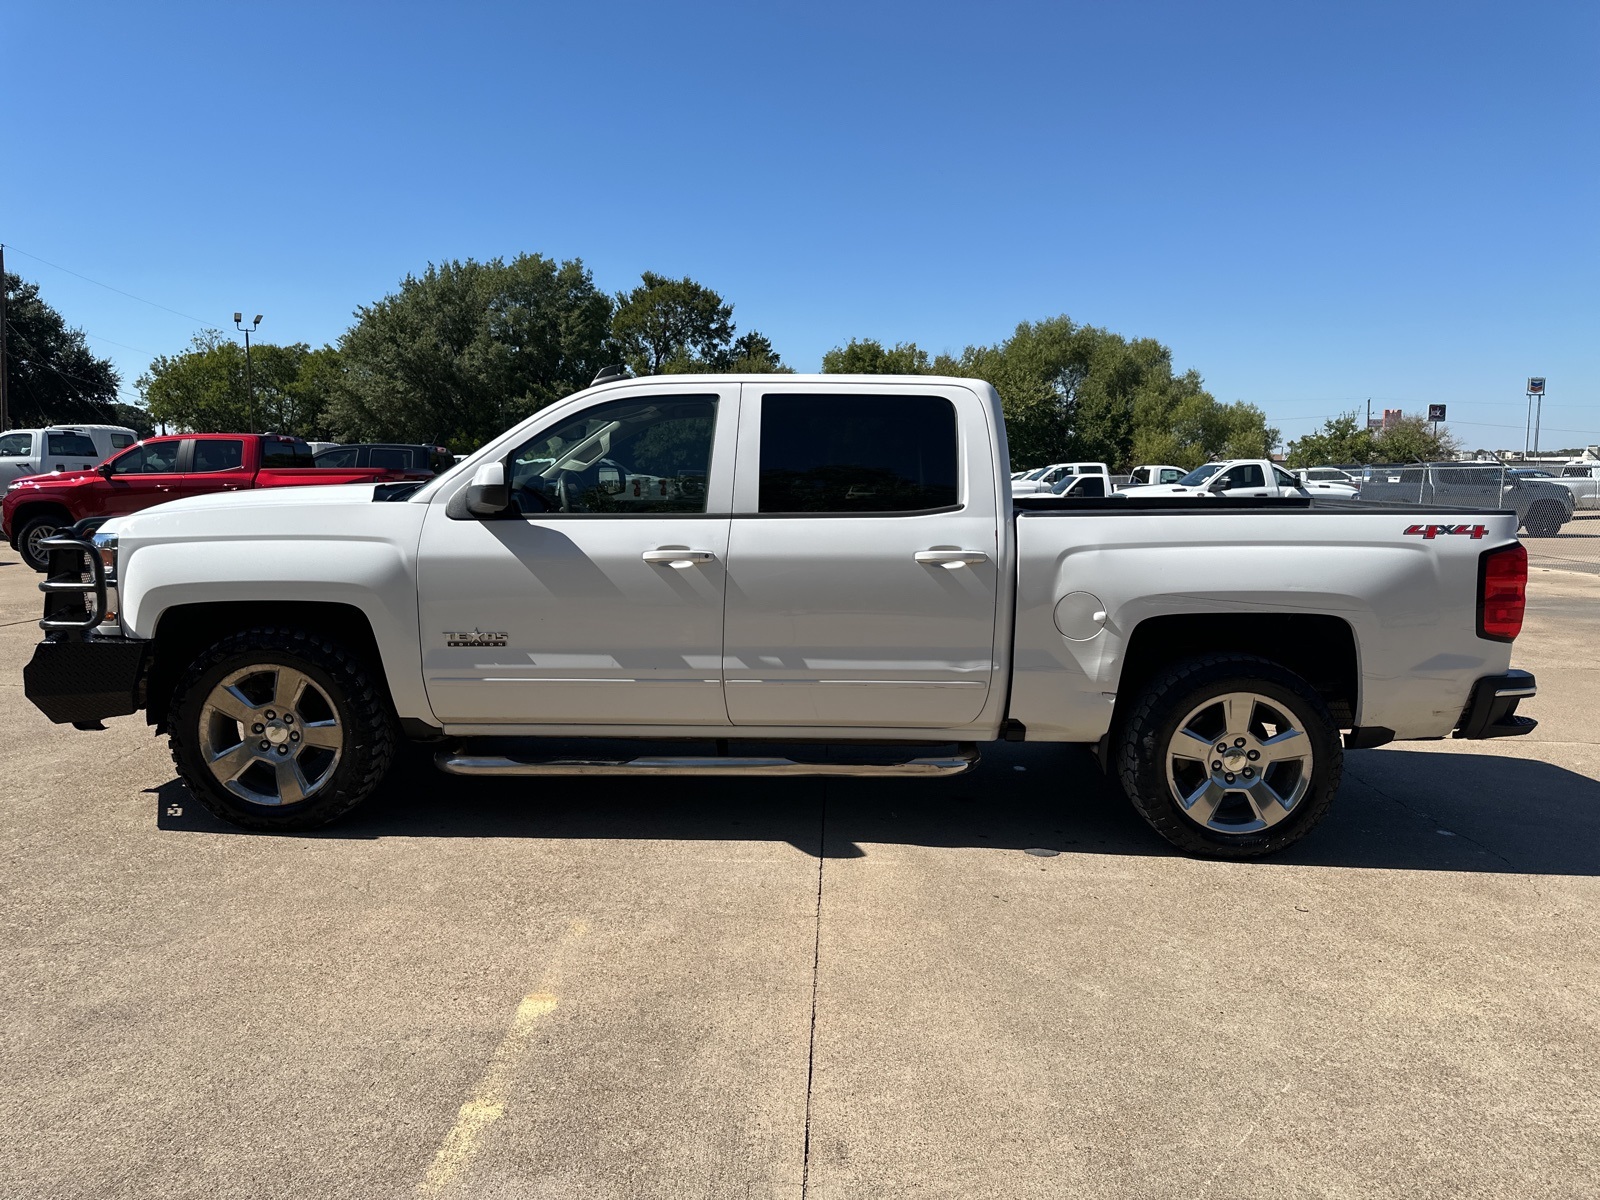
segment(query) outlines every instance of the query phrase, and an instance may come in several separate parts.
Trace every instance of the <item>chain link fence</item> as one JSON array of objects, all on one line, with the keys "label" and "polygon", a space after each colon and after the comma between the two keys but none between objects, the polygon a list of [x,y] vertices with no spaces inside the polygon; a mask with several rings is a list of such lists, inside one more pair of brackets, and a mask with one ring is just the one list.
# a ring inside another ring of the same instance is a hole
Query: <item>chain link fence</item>
[{"label": "chain link fence", "polygon": [[1498,508],[1515,511],[1532,566],[1600,573],[1600,463],[1550,468],[1518,467],[1499,462],[1477,463],[1443,462],[1367,466],[1360,469],[1360,502],[1427,507]]}]

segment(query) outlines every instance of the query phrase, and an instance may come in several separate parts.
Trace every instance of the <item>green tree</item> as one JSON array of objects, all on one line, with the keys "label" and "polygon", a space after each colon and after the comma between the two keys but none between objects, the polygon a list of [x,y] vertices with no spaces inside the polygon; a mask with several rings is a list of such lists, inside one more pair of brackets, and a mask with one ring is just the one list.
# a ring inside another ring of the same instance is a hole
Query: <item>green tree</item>
[{"label": "green tree", "polygon": [[1447,428],[1443,428],[1436,434],[1432,425],[1420,416],[1403,417],[1378,433],[1374,444],[1375,461],[1390,463],[1427,462],[1453,459],[1458,451],[1458,444]]},{"label": "green tree", "polygon": [[1173,375],[1170,349],[1151,338],[1129,340],[1102,328],[1077,324],[1064,315],[1037,322],[1024,322],[999,346],[970,346],[959,356],[942,355],[932,363],[935,372],[981,378],[995,385],[1004,405],[1013,468],[1019,469],[1056,461],[1105,461],[1117,470],[1145,461],[1191,466],[1217,456],[1261,456],[1277,443],[1278,431],[1267,426],[1263,412],[1251,404],[1220,404],[1206,391],[1196,371]]},{"label": "green tree", "polygon": [[873,339],[852,339],[846,346],[833,348],[825,353],[822,360],[822,372],[838,374],[926,374],[932,370],[928,353],[913,343],[897,343],[890,349]]},{"label": "green tree", "polygon": [[126,423],[115,419],[123,406],[116,401],[121,377],[110,360],[93,355],[82,331],[68,327],[60,313],[40,298],[39,286],[8,272],[3,279],[6,297],[7,351],[6,361],[10,424],[14,427],[40,426],[55,423]]},{"label": "green tree", "polygon": [[344,440],[442,441],[458,451],[470,450],[541,407],[588,385],[608,359],[607,338],[612,306],[579,259],[558,263],[543,256],[524,254],[512,260],[452,261],[430,266],[422,276],[407,276],[397,292],[356,311],[357,321],[340,342],[338,385],[328,406],[328,421]]},{"label": "green tree", "polygon": [[766,336],[755,330],[739,336],[733,343],[726,363],[721,369],[738,373],[792,373],[792,369],[782,364],[780,356]]},{"label": "green tree", "polygon": [[676,280],[645,271],[640,286],[616,296],[616,307],[611,323],[612,340],[622,360],[639,376],[721,368],[733,358],[733,304],[725,302],[719,294],[687,277]]},{"label": "green tree", "polygon": [[248,390],[244,348],[219,330],[207,330],[193,338],[190,350],[174,356],[159,355],[137,382],[152,419],[188,432],[262,431],[292,434],[312,439],[328,438],[327,407],[342,383],[338,352],[329,346],[313,351],[305,342],[287,346],[256,342],[251,348]]},{"label": "green tree", "polygon": [[1326,420],[1321,428],[1289,443],[1288,466],[1303,467],[1334,464],[1365,464],[1377,461],[1376,440],[1354,410]]}]

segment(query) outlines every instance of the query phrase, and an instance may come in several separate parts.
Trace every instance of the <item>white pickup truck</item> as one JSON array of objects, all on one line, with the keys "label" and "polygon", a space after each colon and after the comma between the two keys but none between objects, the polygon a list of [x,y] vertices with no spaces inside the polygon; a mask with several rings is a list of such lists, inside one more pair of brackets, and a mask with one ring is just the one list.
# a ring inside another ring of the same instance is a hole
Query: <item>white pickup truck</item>
[{"label": "white pickup truck", "polygon": [[1563,466],[1558,477],[1551,481],[1573,492],[1574,507],[1579,510],[1591,510],[1600,509],[1600,463],[1576,462]]},{"label": "white pickup truck", "polygon": [[[1314,507],[1309,499],[1010,497],[1000,397],[983,381],[937,377],[705,376],[610,380],[543,409],[445,474],[423,483],[266,490],[177,500],[52,540],[43,640],[25,670],[25,692],[50,719],[84,727],[140,709],[169,738],[177,769],[201,802],[224,819],[259,830],[309,829],[344,814],[379,788],[401,738],[435,742],[441,768],[463,775],[951,775],[970,768],[985,741],[1086,743],[1155,830],[1188,852],[1246,858],[1301,838],[1324,814],[1339,784],[1343,748],[1403,739],[1514,736],[1534,727],[1514,710],[1535,682],[1509,663],[1523,613],[1527,561],[1511,515],[1492,511]],[[553,760],[537,737],[677,740],[668,750]],[[779,755],[751,753],[740,743],[789,744]]]},{"label": "white pickup truck", "polygon": [[1266,459],[1242,459],[1207,463],[1172,483],[1125,487],[1119,494],[1130,496],[1179,495],[1190,494],[1244,498],[1307,496],[1354,498],[1359,494],[1359,488],[1353,484],[1298,477]]}]

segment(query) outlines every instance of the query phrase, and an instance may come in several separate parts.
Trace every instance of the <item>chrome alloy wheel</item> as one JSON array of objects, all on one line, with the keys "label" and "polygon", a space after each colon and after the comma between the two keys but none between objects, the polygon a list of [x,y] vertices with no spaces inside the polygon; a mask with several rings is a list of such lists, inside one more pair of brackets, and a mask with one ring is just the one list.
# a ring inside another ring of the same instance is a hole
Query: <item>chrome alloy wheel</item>
[{"label": "chrome alloy wheel", "polygon": [[60,531],[56,526],[40,524],[35,526],[29,531],[26,543],[26,548],[29,555],[34,561],[47,562],[49,553],[43,546],[44,541],[57,535]]},{"label": "chrome alloy wheel", "polygon": [[1197,824],[1220,833],[1237,834],[1259,832],[1286,819],[1310,789],[1314,762],[1310,739],[1282,702],[1256,693],[1232,692],[1212,698],[1193,709],[1179,724],[1166,749],[1167,780],[1180,809]]},{"label": "chrome alloy wheel", "polygon": [[343,748],[344,731],[335,708],[325,691],[303,672],[280,664],[253,665],[230,673],[211,690],[199,715],[199,747],[208,767],[220,785],[250,803],[267,806],[293,805],[314,796],[333,776]]}]

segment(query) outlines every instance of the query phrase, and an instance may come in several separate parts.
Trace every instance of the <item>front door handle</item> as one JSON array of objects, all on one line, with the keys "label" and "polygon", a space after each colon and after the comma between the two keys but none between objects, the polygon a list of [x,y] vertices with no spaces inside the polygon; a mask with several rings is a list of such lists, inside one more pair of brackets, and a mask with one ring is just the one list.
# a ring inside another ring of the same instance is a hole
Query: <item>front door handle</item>
[{"label": "front door handle", "polygon": [[924,565],[940,565],[947,569],[958,569],[965,566],[978,564],[988,561],[985,552],[955,548],[934,548],[914,553],[915,562]]},{"label": "front door handle", "polygon": [[647,550],[642,553],[643,562],[654,564],[665,564],[680,570],[714,561],[716,556],[712,551],[667,547]]}]

